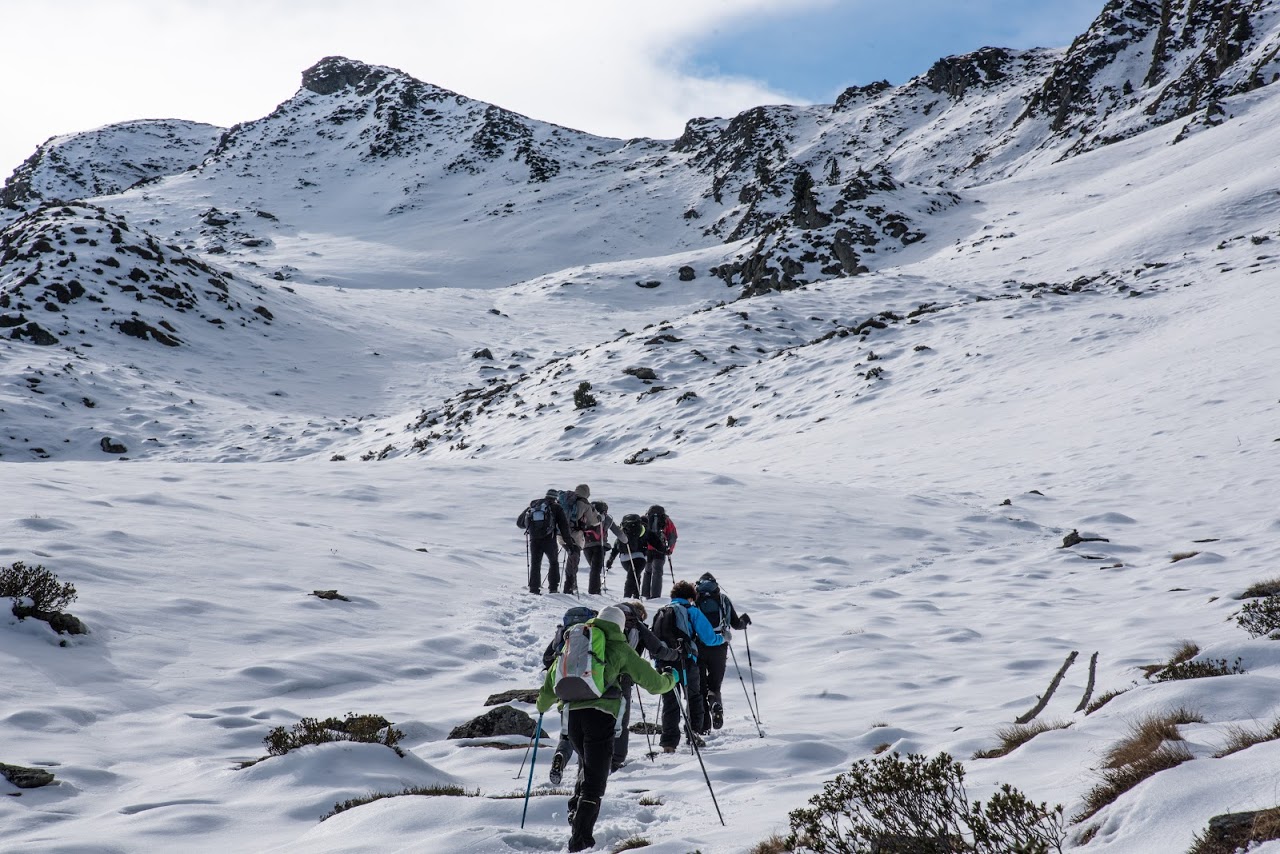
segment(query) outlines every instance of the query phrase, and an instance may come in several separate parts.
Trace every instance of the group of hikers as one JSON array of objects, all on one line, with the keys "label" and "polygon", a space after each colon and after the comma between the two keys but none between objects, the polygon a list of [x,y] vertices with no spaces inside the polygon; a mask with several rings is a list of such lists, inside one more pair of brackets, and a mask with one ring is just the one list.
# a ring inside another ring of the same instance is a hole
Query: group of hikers
[{"label": "group of hikers", "polygon": [[[577,852],[595,845],[593,833],[609,775],[627,762],[634,685],[660,697],[660,746],[664,753],[675,753],[683,735],[698,752],[708,734],[724,725],[722,689],[734,629],[744,632],[752,622],[748,614],[739,612],[709,571],[695,582],[675,581],[669,591],[669,602],[656,609],[651,621],[643,598],[660,598],[663,566],[675,547],[676,528],[661,506],[654,505],[643,520],[637,515],[624,516],[621,527],[614,525],[604,502],[589,503],[590,489],[584,483],[569,494],[550,489],[544,498],[533,500],[516,522],[528,535],[530,560],[529,591],[540,594],[541,555],[549,556],[549,591],[558,592],[557,538],[568,550],[563,592],[575,594],[578,553],[587,551],[591,570],[588,593],[601,593],[600,570],[610,531],[617,537],[606,566],[620,556],[627,571],[624,600],[599,610],[580,604],[566,610],[541,658],[547,672],[535,703],[541,715],[558,703],[561,716],[560,738],[552,759],[549,781],[559,786],[573,754],[579,755],[578,772],[567,809],[571,831],[568,851]],[[577,509],[584,524],[575,526],[573,508],[566,509],[562,503],[587,505]],[[635,696],[643,717],[643,700]],[[640,656],[643,650],[655,664]]]},{"label": "group of hikers", "polygon": [[[545,496],[533,499],[517,518],[517,525],[525,531],[529,564],[528,589],[533,595],[542,593],[542,564],[545,556],[548,564],[548,592],[561,592],[560,547],[565,550],[563,593],[578,594],[577,576],[581,558],[585,554],[589,569],[588,594],[599,595],[602,591],[603,571],[620,559],[626,574],[624,597],[653,599],[661,597],[663,574],[668,559],[674,552],[678,534],[675,524],[661,505],[651,505],[644,515],[628,514],[615,521],[605,501],[590,501],[590,485],[580,484],[573,491],[549,489]],[[610,551],[610,533],[615,537]]]}]

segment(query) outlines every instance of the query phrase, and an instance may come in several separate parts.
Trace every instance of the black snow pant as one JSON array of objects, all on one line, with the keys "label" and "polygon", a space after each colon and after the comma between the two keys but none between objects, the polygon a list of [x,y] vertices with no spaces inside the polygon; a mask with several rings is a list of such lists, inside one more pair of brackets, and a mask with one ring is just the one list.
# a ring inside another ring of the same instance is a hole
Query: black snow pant
[{"label": "black snow pant", "polygon": [[584,555],[587,561],[589,569],[589,581],[588,594],[600,595],[602,591],[602,576],[605,560],[605,547],[601,545],[587,545],[584,550]]},{"label": "black snow pant", "polygon": [[626,578],[624,586],[624,599],[641,598],[641,584],[645,563],[644,557],[633,560],[628,560],[624,558],[622,564],[625,570]]},{"label": "black snow pant", "polygon": [[566,546],[565,569],[563,593],[578,593],[577,580],[577,576],[582,550],[570,546]]},{"label": "black snow pant", "polygon": [[661,552],[649,550],[646,554],[641,595],[645,598],[663,598],[663,575],[665,567],[666,555]]},{"label": "black snow pant", "polygon": [[680,704],[682,692],[687,698],[687,712],[690,725],[696,734],[705,732],[704,707],[699,666],[697,661],[686,659],[681,676],[681,686],[661,695],[662,733],[660,737],[661,747],[675,747],[679,745],[682,719]]},{"label": "black snow pant", "polygon": [[557,543],[554,535],[544,537],[530,537],[528,541],[530,562],[528,584],[528,588],[531,593],[541,593],[541,567],[544,554],[549,564],[548,571],[548,586],[550,592],[557,592],[560,581],[560,572]]},{"label": "black snow pant", "polygon": [[714,704],[722,704],[721,689],[727,666],[728,652],[728,644],[707,647],[700,645],[698,662],[706,712],[705,722],[710,723],[713,719],[710,712]]},{"label": "black snow pant", "polygon": [[572,815],[572,833],[569,850],[576,851],[594,845],[593,830],[609,776],[616,720],[611,714],[598,709],[570,709],[567,714],[569,736],[580,758],[579,773],[573,794],[569,802],[569,810]]}]

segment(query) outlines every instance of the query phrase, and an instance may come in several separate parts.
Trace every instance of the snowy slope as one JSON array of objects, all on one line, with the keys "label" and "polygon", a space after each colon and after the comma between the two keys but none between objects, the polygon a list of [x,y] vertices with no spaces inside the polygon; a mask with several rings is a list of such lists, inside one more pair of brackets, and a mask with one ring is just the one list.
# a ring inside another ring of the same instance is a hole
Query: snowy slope
[{"label": "snowy slope", "polygon": [[[1220,812],[1276,807],[1274,740],[1218,757],[1237,731],[1269,728],[1278,718],[1279,648],[1234,624],[1247,586],[1276,577],[1277,422],[1280,90],[1271,83],[1280,3],[1109,3],[1091,29],[1068,48],[949,57],[903,87],[865,86],[824,107],[764,107],[730,118],[693,120],[679,141],[606,140],[523,117],[378,67],[330,57],[272,115],[229,129],[183,130],[162,163],[147,122],[53,141],[10,188],[31,188],[0,231],[0,446],[10,511],[0,515],[0,563],[42,564],[76,586],[89,635],[61,639],[38,621],[0,620],[0,662],[10,690],[0,714],[0,763],[47,768],[59,783],[21,791],[0,779],[0,851],[524,852],[564,850],[564,797],[545,781],[550,742],[542,743],[523,829],[524,754],[446,738],[495,692],[537,684],[541,650],[570,597],[527,595],[517,512],[544,489],[586,482],[619,515],[662,502],[681,526],[674,575],[713,572],[753,622],[724,683],[728,719],[702,756],[727,825],[720,827],[698,760],[687,752],[647,760],[643,735],[610,785],[596,836],[603,851],[641,835],[658,854],[751,851],[848,764],[881,751],[949,753],[965,762],[973,798],[1006,783],[1080,816],[1108,752],[1141,718],[1183,707],[1202,720],[1179,728],[1193,759],[1153,776],[1069,831],[1068,850],[1178,853]],[[405,757],[378,745],[325,744],[260,762],[271,728],[351,712],[383,715],[404,732]],[[1078,654],[1038,720],[1060,724],[1001,758],[973,759],[1034,705],[1070,652]],[[1187,641],[1245,673],[1162,683],[1143,675]],[[388,797],[321,820],[341,800],[439,783],[459,784],[479,797]],[[1090,715],[1078,710],[1089,685],[1120,694]],[[131,189],[127,164],[147,160],[152,180]],[[597,607],[621,597],[613,574]],[[584,381],[597,405],[574,407]],[[336,587],[348,603],[308,595]]]}]

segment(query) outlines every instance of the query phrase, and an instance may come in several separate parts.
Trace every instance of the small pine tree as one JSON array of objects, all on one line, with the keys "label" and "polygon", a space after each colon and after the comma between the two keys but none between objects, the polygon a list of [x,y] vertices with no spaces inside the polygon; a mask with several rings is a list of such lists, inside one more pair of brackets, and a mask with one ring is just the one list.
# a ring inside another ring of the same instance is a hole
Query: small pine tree
[{"label": "small pine tree", "polygon": [[0,570],[0,596],[16,599],[29,596],[37,610],[47,612],[55,612],[65,607],[77,598],[76,588],[71,583],[61,583],[55,574],[41,565],[28,567],[20,561]]},{"label": "small pine tree", "polygon": [[598,401],[590,392],[592,386],[590,382],[581,381],[574,393],[574,399],[575,409],[579,410],[593,408],[597,405]]}]

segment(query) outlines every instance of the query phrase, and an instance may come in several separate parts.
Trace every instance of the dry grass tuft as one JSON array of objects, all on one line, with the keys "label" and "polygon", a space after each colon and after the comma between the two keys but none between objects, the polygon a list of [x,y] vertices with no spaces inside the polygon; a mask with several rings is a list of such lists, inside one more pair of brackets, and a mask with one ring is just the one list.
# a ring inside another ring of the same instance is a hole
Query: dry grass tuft
[{"label": "dry grass tuft", "polygon": [[1280,839],[1280,806],[1254,813],[1252,819],[1215,829],[1211,823],[1209,829],[1197,835],[1188,854],[1234,854],[1238,851],[1251,849],[1252,843]]},{"label": "dry grass tuft", "polygon": [[1064,729],[1070,726],[1071,722],[1055,721],[1033,721],[1027,724],[1016,724],[999,729],[996,734],[1000,741],[1000,745],[989,750],[979,751],[974,754],[973,759],[997,758],[1006,755],[1041,733],[1052,730]]},{"label": "dry grass tuft", "polygon": [[1233,725],[1227,728],[1227,742],[1223,749],[1213,755],[1218,759],[1260,743],[1280,739],[1280,717],[1268,727],[1253,729]]},{"label": "dry grass tuft", "polygon": [[1126,692],[1129,689],[1120,689],[1105,692],[1089,704],[1086,709],[1086,715],[1091,714],[1101,708],[1108,702],[1118,696]]},{"label": "dry grass tuft", "polygon": [[621,852],[646,847],[652,844],[648,839],[638,836],[633,836],[621,841],[612,851],[612,854],[618,854]]},{"label": "dry grass tuft", "polygon": [[1180,708],[1161,714],[1152,714],[1134,721],[1130,726],[1130,734],[1113,746],[1104,757],[1104,768],[1115,769],[1139,762],[1159,750],[1166,741],[1181,741],[1182,737],[1177,730],[1178,725],[1204,721],[1201,716],[1184,708]]},{"label": "dry grass tuft", "polygon": [[1197,551],[1190,551],[1186,552],[1178,552],[1171,555],[1171,562],[1177,562],[1197,556],[1201,552]]},{"label": "dry grass tuft", "polygon": [[892,745],[888,742],[884,742],[876,746],[873,750],[873,754],[878,755],[883,753],[891,749]]},{"label": "dry grass tuft", "polygon": [[787,854],[793,850],[785,837],[779,835],[775,835],[766,839],[750,849],[749,854]]},{"label": "dry grass tuft", "polygon": [[1254,583],[1243,592],[1239,598],[1262,598],[1275,595],[1280,595],[1280,577],[1277,577]]},{"label": "dry grass tuft", "polygon": [[1177,766],[1193,758],[1191,753],[1183,744],[1166,744],[1129,764],[1105,770],[1102,776],[1102,782],[1085,795],[1085,812],[1075,819],[1082,822],[1113,802],[1121,795],[1157,773]]}]

